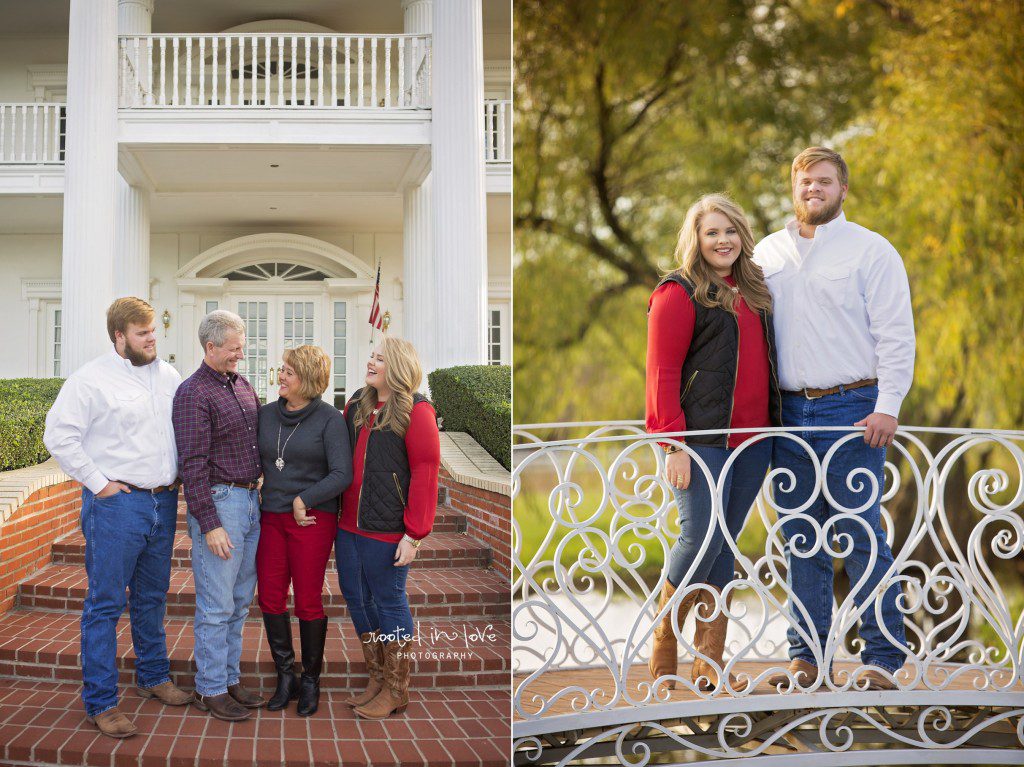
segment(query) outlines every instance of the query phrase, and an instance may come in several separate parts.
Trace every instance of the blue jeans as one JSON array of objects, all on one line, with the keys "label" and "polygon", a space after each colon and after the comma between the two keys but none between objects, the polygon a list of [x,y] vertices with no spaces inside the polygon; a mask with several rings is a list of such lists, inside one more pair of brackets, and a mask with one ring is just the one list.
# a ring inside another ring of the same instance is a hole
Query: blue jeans
[{"label": "blue jeans", "polygon": [[[83,681],[82,697],[87,716],[96,716],[118,705],[118,684],[116,627],[128,601],[137,683],[141,687],[151,687],[170,680],[164,625],[166,599],[170,581],[171,557],[176,525],[178,490],[155,494],[145,492],[121,492],[101,499],[83,487],[81,523],[85,544],[85,564],[88,580],[88,588],[81,620],[81,657]],[[126,600],[126,588],[130,588],[131,598]]]},{"label": "blue jeans", "polygon": [[[726,543],[717,519],[712,512],[712,499],[718,488],[709,484],[698,463],[691,458],[691,479],[688,489],[674,488],[680,518],[680,534],[669,555],[667,579],[678,588],[698,556],[709,527],[714,527],[709,544],[686,584],[707,583],[722,589],[734,578],[734,553]],[[770,438],[738,448],[691,446],[695,454],[704,461],[715,482],[721,477],[726,461],[735,453],[740,452],[725,478],[722,494],[722,505],[726,527],[733,539],[737,539],[763,483],[772,453]]]},{"label": "blue jeans", "polygon": [[398,545],[339,529],[335,540],[335,554],[340,586],[358,635],[378,631],[386,635],[409,638],[414,635],[414,626],[406,592],[406,583],[410,565],[395,566],[394,561]]},{"label": "blue jeans", "polygon": [[208,548],[195,516],[188,516],[189,535],[192,539],[192,564],[196,594],[196,610],[194,623],[196,675],[196,691],[205,697],[225,693],[228,686],[239,683],[243,625],[253,599],[256,581],[255,559],[260,531],[259,491],[218,484],[212,486],[212,495],[221,524],[234,547],[228,560],[221,559]]},{"label": "blue jeans", "polygon": [[[843,551],[852,542],[852,548],[842,561],[853,588],[864,578],[864,583],[852,593],[854,602],[859,608],[883,577],[892,578],[893,555],[885,539],[880,520],[880,500],[884,482],[885,448],[870,448],[859,432],[833,454],[825,474],[825,482],[836,503],[850,510],[870,502],[868,507],[856,515],[866,526],[853,519],[840,519],[823,534],[830,539],[836,534],[843,536],[833,548]],[[794,556],[793,551],[808,551],[819,538],[814,526],[805,519],[794,518],[781,525],[788,565],[787,585],[806,610],[814,627],[810,630],[791,596],[789,609],[793,620],[817,643],[818,658],[824,652],[831,628],[833,596],[833,556],[821,549],[811,557]],[[851,426],[873,412],[878,393],[877,387],[863,387],[808,401],[803,395],[783,395],[783,420],[786,427],[815,426]],[[809,500],[814,492],[815,477],[812,460],[799,444],[786,438],[776,438],[773,459],[774,469],[790,469],[797,478],[792,488],[784,492],[785,478],[774,479],[774,499],[781,510],[796,509]],[[875,597],[861,616],[862,662],[893,672],[903,665],[906,653],[883,634],[876,617]],[[894,582],[882,595],[881,614],[885,628],[900,643],[905,644],[904,622],[895,602],[902,589]],[[798,432],[821,461],[835,442],[849,432]],[[790,659],[798,658],[818,666],[819,660],[795,627],[791,626],[787,632]],[[820,527],[841,510],[830,505],[820,490],[804,513]],[[878,491],[873,493],[867,477],[849,474],[857,468],[866,468],[878,481]],[[876,549],[876,561],[870,566],[872,546]],[[848,480],[858,489],[849,488]]]}]

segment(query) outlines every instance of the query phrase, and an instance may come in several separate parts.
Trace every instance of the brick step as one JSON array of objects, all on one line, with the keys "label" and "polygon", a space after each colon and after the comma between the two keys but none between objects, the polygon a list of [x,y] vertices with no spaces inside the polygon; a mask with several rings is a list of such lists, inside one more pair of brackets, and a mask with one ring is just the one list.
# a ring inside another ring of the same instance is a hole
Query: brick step
[{"label": "brick step", "polygon": [[[491,571],[480,569],[423,568],[411,570],[407,583],[410,605],[414,619],[420,621],[508,618],[510,611],[510,596],[508,583]],[[86,592],[87,579],[84,567],[75,565],[51,565],[19,584],[17,602],[23,608],[80,612]],[[193,617],[195,610],[195,591],[191,569],[172,570],[167,606],[167,617]],[[326,614],[334,619],[349,616],[334,573],[328,572],[323,591]],[[262,620],[255,598],[249,612],[249,619]]]},{"label": "brick step", "polygon": [[39,767],[62,765],[106,765],[112,767],[278,767],[309,767],[324,765],[402,765],[438,767],[497,767],[510,764],[509,690],[474,690],[458,691],[410,689],[410,705],[404,713],[379,722],[360,720],[343,701],[347,693],[323,691],[318,714],[305,719],[295,715],[294,704],[284,711],[258,710],[253,719],[238,723],[221,722],[192,707],[167,707],[154,700],[143,699],[130,689],[121,696],[120,707],[139,728],[141,733],[123,741],[105,737],[85,721],[80,697],[80,685],[0,679],[0,764]]},{"label": "brick step", "polygon": [[[419,642],[412,647],[412,684],[422,688],[509,688],[511,624],[507,621],[485,622],[439,621],[419,625]],[[0,676],[53,681],[80,681],[80,631],[78,614],[17,610],[0,619]],[[321,685],[323,689],[361,690],[365,681],[366,668],[358,638],[350,622],[330,622]],[[276,682],[276,672],[261,625],[249,621],[244,627],[241,666],[243,683],[271,694]],[[194,638],[191,620],[171,619],[164,622],[172,679],[182,688],[192,689],[195,667],[193,658]],[[134,685],[135,661],[128,618],[124,615],[118,625],[118,666],[121,685]],[[293,620],[293,636],[297,657],[300,646],[297,622]]]},{"label": "brick step", "polygon": [[[434,532],[424,541],[413,564],[414,568],[477,568],[489,566],[490,548],[463,534]],[[52,550],[52,560],[54,564],[64,564],[85,565],[85,542],[81,531],[74,531],[55,543]],[[177,532],[172,557],[172,568],[190,568],[192,540],[185,532]],[[327,572],[333,574],[335,568],[335,558],[332,550]]]},{"label": "brick step", "polygon": [[[432,531],[434,533],[461,533],[467,530],[467,520],[465,515],[451,509],[439,506],[437,510]],[[185,505],[181,503],[178,508],[177,532],[187,532],[187,514]]]}]

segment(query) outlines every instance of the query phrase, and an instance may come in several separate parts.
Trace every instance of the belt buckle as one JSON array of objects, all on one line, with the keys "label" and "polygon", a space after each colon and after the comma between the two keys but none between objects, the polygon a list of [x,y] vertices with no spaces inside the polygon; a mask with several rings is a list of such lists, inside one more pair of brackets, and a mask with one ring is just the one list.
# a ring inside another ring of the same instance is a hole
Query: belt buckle
[{"label": "belt buckle", "polygon": [[808,387],[804,387],[803,392],[806,399],[810,401],[819,399],[824,395],[812,396],[807,393],[809,391]]}]

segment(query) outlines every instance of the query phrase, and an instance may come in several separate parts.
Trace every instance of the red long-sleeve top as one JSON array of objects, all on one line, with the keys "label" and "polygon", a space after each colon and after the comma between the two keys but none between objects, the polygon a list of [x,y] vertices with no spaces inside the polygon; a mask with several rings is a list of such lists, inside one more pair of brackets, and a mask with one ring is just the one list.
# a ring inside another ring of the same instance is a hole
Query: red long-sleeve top
[{"label": "red long-sleeve top", "polygon": [[[404,438],[411,474],[408,500],[404,513],[405,533],[415,539],[422,539],[431,532],[436,513],[438,494],[438,473],[440,465],[440,444],[435,412],[429,402],[423,401],[414,404],[410,417],[410,422]],[[362,530],[357,527],[357,512],[359,493],[362,482],[367,440],[378,411],[378,406],[367,425],[360,430],[353,452],[353,477],[351,485],[343,492],[339,527],[347,531],[385,542],[396,543],[401,540],[403,533],[381,533]]]},{"label": "red long-sleeve top", "polygon": [[[686,422],[680,400],[682,369],[693,335],[696,314],[694,304],[682,286],[671,281],[657,287],[649,302],[648,335],[646,367],[646,428],[649,433],[686,431]],[[730,428],[736,429],[765,427],[770,425],[768,406],[769,376],[768,350],[760,317],[738,296],[739,351],[734,403]],[[738,447],[754,434],[730,434],[729,447]],[[725,280],[733,286],[735,282],[730,277]]]}]

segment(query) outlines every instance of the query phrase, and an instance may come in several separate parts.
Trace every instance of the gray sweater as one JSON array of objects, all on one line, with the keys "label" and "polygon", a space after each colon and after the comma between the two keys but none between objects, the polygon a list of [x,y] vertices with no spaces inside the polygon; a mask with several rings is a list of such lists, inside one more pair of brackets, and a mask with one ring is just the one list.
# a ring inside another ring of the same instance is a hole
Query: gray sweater
[{"label": "gray sweater", "polygon": [[[287,411],[284,398],[261,408],[259,412],[258,441],[264,474],[261,496],[261,511],[291,514],[293,500],[299,495],[307,508],[337,513],[339,508],[339,497],[352,481],[352,455],[345,421],[341,412],[323,400],[317,398],[300,411]],[[279,434],[284,468],[276,468]]]}]

